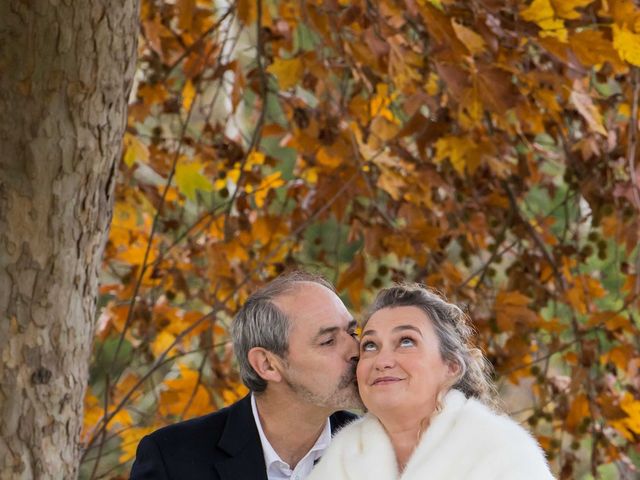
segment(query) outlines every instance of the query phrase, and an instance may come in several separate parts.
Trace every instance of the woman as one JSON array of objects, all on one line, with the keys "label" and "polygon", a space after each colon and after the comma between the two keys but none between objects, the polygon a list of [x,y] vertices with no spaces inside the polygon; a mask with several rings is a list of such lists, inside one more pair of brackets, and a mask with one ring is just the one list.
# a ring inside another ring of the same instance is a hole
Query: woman
[{"label": "woman", "polygon": [[545,457],[536,441],[518,424],[493,410],[494,390],[488,376],[488,364],[480,352],[470,345],[471,330],[462,311],[436,294],[418,285],[402,285],[383,290],[377,297],[362,330],[357,378],[361,397],[369,413],[343,429],[335,438],[308,480],[533,480],[552,479]]}]

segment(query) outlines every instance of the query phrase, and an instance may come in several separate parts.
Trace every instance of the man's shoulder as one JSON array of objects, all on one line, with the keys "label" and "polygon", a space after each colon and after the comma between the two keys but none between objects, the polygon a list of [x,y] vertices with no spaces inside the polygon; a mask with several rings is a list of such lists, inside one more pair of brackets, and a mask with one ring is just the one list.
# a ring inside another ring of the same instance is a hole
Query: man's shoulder
[{"label": "man's shoulder", "polygon": [[216,464],[229,458],[232,449],[236,444],[249,442],[251,437],[246,435],[250,430],[252,421],[250,401],[246,398],[234,404],[207,415],[183,421],[158,429],[142,439],[138,447],[134,464],[132,468],[131,478],[136,480],[190,478],[200,478],[211,475],[215,478],[214,470]]},{"label": "man's shoulder", "polygon": [[161,428],[148,435],[156,442],[160,445],[171,444],[179,442],[183,445],[200,445],[203,437],[207,439],[207,444],[210,445],[212,440],[214,441],[222,435],[228,418],[235,411],[247,407],[243,403],[247,400],[244,399],[231,405],[209,414],[187,420],[181,421]]}]

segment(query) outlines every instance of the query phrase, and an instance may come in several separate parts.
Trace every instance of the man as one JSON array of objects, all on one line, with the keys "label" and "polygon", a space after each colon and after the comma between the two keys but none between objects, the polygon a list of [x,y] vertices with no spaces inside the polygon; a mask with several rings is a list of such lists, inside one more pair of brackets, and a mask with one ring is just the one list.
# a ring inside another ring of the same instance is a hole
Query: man
[{"label": "man", "polygon": [[278,278],[251,296],[239,311],[232,326],[232,337],[242,379],[252,393],[231,406],[211,414],[163,428],[144,438],[140,443],[131,475],[131,480],[154,479],[273,480],[298,480],[307,476],[328,444],[332,433],[355,416],[339,409],[361,407],[355,379],[358,345],[355,335],[356,323],[329,283],[319,277],[303,273],[294,273]]}]

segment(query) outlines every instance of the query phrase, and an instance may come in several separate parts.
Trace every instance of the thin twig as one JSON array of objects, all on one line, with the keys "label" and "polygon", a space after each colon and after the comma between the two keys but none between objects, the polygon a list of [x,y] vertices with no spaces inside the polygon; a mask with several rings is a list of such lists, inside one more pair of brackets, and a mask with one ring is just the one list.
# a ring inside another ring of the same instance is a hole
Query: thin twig
[{"label": "thin twig", "polygon": [[264,45],[264,39],[262,29],[263,5],[262,0],[257,0],[256,39],[256,63],[260,80],[260,94],[262,102],[259,116],[248,147],[245,155],[239,167],[239,176],[236,182],[236,187],[231,196],[225,216],[226,216],[224,227],[225,237],[226,242],[230,239],[231,235],[230,223],[228,219],[233,208],[233,205],[243,183],[245,166],[253,150],[257,148],[260,142],[267,111],[268,83],[268,79],[265,68],[263,64],[263,57],[265,56]]}]

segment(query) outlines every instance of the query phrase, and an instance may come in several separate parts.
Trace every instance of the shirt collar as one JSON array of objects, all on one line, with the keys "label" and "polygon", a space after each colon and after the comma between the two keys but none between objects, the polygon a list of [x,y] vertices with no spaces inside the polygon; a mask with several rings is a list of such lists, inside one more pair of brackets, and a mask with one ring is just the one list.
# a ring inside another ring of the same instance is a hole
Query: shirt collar
[{"label": "shirt collar", "polygon": [[[284,462],[273,448],[265,434],[260,420],[254,395],[251,393],[251,404],[253,416],[257,427],[263,451],[267,472],[273,466],[283,466],[290,468],[286,462]],[[329,417],[327,419],[323,430],[313,446],[301,461],[304,462],[308,457],[313,465],[322,455],[324,451],[329,445],[331,441],[331,427]]]}]

